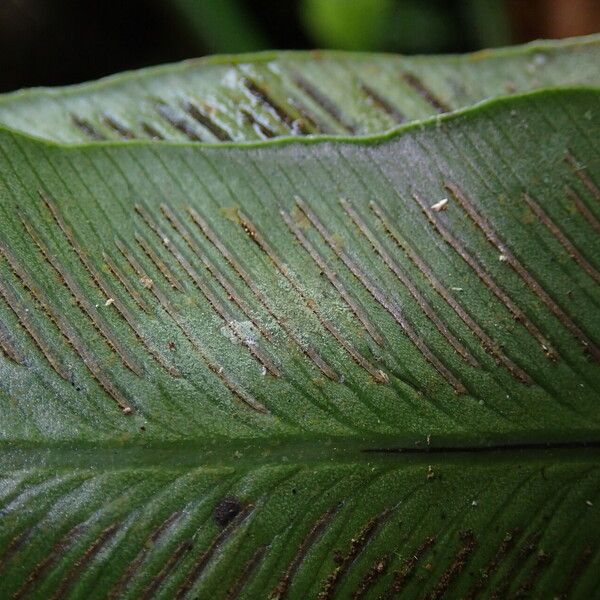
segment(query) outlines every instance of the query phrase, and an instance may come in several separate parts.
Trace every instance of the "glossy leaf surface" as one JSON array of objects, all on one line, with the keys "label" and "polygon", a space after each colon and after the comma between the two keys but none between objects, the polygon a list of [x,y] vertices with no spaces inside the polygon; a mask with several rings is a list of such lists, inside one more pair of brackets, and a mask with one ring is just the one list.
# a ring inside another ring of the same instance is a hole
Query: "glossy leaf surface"
[{"label": "glossy leaf surface", "polygon": [[598,404],[600,343],[598,142],[600,131],[598,91],[581,89],[538,93],[503,100],[410,127],[384,138],[288,141],[244,147],[135,143],[63,147],[0,131],[0,410],[2,467],[1,576],[3,597],[307,598],[448,597],[589,597],[598,586]]}]

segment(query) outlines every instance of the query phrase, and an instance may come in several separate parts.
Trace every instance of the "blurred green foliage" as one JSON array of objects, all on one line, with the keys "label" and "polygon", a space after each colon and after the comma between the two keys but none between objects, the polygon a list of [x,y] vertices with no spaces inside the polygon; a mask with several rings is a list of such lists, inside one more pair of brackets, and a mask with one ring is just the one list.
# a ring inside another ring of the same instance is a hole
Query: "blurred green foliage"
[{"label": "blurred green foliage", "polygon": [[362,51],[425,52],[442,52],[466,46],[491,47],[510,43],[510,29],[504,0],[288,0],[270,5],[239,0],[170,0],[178,8],[188,28],[192,30],[198,41],[211,52],[236,52],[258,50],[278,46],[277,42],[271,38],[274,30],[281,24],[296,21],[306,40],[315,47]]}]

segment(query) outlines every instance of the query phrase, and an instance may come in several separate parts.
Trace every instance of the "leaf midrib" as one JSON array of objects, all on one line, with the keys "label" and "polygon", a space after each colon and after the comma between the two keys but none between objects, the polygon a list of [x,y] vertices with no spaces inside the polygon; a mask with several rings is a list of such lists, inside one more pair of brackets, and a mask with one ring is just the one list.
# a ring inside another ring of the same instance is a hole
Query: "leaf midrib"
[{"label": "leaf midrib", "polygon": [[114,469],[163,468],[169,470],[204,468],[251,468],[291,464],[304,465],[319,464],[334,465],[362,464],[406,466],[428,465],[434,462],[441,463],[501,462],[530,461],[550,457],[557,460],[574,460],[583,455],[588,456],[600,454],[600,440],[575,442],[500,444],[474,446],[439,446],[422,444],[402,447],[372,447],[356,440],[330,439],[320,441],[310,440],[282,443],[249,441],[232,444],[223,439],[204,446],[187,442],[152,444],[121,443],[103,444],[0,444],[0,460],[10,471],[34,467],[44,469]]}]

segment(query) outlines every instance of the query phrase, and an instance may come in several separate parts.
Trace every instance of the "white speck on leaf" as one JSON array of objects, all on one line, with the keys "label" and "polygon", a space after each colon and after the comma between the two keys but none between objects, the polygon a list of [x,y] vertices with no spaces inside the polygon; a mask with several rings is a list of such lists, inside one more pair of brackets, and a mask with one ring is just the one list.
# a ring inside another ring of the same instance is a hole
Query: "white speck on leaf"
[{"label": "white speck on leaf", "polygon": [[439,201],[431,206],[431,209],[437,212],[439,212],[446,209],[448,202],[448,198],[444,198]]}]

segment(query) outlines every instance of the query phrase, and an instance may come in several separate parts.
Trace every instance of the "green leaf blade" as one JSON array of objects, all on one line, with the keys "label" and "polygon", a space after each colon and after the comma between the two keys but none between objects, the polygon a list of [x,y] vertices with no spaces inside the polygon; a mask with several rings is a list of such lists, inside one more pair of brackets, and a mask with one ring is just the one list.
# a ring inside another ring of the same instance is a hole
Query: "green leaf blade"
[{"label": "green leaf blade", "polygon": [[588,598],[597,587],[598,475],[598,285],[598,90],[542,91],[500,100],[370,139],[284,140],[245,146],[127,142],[69,147],[43,142],[6,130],[0,131],[0,452],[2,459],[0,540],[2,592],[5,597],[226,598],[385,597],[398,588],[409,598],[538,596]]},{"label": "green leaf blade", "polygon": [[387,131],[403,123],[466,107],[489,98],[552,86],[597,85],[599,52],[597,36],[558,42],[537,42],[525,46],[452,57],[405,57],[392,55],[333,52],[285,52],[208,58],[128,73],[92,83],[63,88],[31,90],[7,94],[0,98],[0,122],[37,137],[69,143],[105,140],[160,139],[214,143],[225,141],[258,141],[282,136],[316,134],[345,135],[351,134],[368,135]]}]

